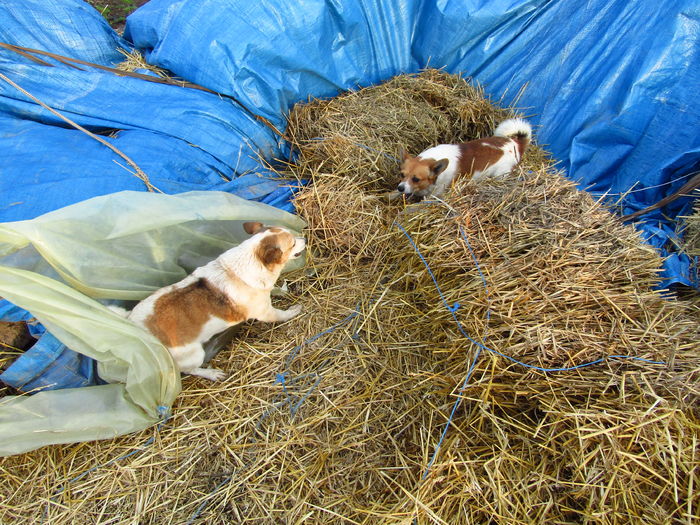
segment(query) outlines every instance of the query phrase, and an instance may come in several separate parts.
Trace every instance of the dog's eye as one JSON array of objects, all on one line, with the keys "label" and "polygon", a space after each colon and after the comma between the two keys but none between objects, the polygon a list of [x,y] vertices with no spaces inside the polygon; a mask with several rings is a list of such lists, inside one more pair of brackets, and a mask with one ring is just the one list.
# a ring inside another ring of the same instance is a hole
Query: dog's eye
[{"label": "dog's eye", "polygon": [[417,177],[415,176],[411,178],[413,183],[417,183],[421,180]]}]

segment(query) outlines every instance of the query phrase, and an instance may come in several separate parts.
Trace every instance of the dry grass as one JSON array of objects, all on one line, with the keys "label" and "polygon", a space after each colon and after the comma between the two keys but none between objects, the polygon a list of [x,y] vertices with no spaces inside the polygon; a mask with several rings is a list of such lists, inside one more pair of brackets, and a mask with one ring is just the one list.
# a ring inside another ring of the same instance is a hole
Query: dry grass
[{"label": "dry grass", "polygon": [[[187,377],[172,418],[163,427],[109,441],[53,447],[3,460],[2,522],[98,523],[232,523],[559,524],[696,523],[700,517],[698,489],[698,310],[655,291],[660,260],[632,229],[553,170],[542,152],[534,147],[519,170],[506,179],[477,185],[459,184],[443,202],[411,203],[383,201],[381,193],[393,187],[398,166],[383,154],[396,155],[399,145],[416,152],[430,142],[488,134],[496,121],[512,112],[490,106],[478,90],[456,78],[432,70],[417,77],[401,77],[381,86],[295,108],[290,118],[289,135],[301,156],[285,175],[311,180],[295,200],[300,214],[309,222],[307,268],[287,278],[291,295],[303,303],[306,314],[280,326],[246,325],[230,348],[217,355],[215,364],[233,373],[223,384]],[[520,366],[490,350],[542,367],[571,367],[611,355],[629,355],[665,364],[609,358],[595,366],[549,374]],[[459,404],[434,462],[430,463],[456,400]],[[151,436],[155,441],[130,457],[104,464],[139,448]],[[459,303],[453,317],[445,305]],[[473,361],[474,371],[462,389]]]},{"label": "dry grass", "polygon": [[482,88],[464,82],[461,78],[434,70],[427,70],[418,82],[411,76],[401,75],[382,85],[344,94],[331,103],[318,103],[297,106],[290,116],[287,137],[301,152],[298,169],[303,173],[309,170],[319,170],[331,174],[353,174],[352,179],[366,191],[386,191],[397,182],[397,158],[402,148],[415,154],[436,143],[452,143],[490,135],[498,122],[513,115],[513,111],[495,106],[485,98]]},{"label": "dry grass", "polygon": [[700,190],[695,190],[694,194],[696,198],[692,215],[685,218],[686,229],[685,234],[685,241],[684,250],[690,255],[694,257],[700,257]]},{"label": "dry grass", "polygon": [[116,66],[116,69],[128,72],[140,72],[147,71],[161,78],[170,78],[170,74],[166,70],[148,63],[143,56],[137,49],[130,52],[120,49],[119,52],[124,56],[124,60]]}]

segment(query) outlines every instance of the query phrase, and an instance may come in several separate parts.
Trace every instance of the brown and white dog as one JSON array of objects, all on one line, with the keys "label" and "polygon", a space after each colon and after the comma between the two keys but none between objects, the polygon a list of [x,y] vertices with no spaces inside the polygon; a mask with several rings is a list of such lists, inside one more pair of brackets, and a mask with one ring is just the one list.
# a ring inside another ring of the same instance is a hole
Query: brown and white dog
[{"label": "brown and white dog", "polygon": [[252,236],[177,283],[160,289],[136,305],[130,313],[120,312],[155,336],[168,349],[181,372],[214,380],[222,379],[226,374],[221,370],[210,368],[202,368],[205,354],[202,344],[215,335],[236,324],[252,319],[265,322],[276,322],[289,320],[301,312],[301,305],[296,305],[286,310],[278,310],[271,305],[270,293],[286,262],[299,256],[305,247],[305,240],[280,227],[266,227],[258,222],[246,222],[243,226],[246,232]]},{"label": "brown and white dog", "polygon": [[502,176],[508,174],[520,161],[531,140],[531,125],[522,119],[509,119],[502,122],[496,129],[493,136],[459,144],[443,144],[427,149],[414,158],[404,152],[401,167],[402,179],[397,188],[399,193],[421,197],[431,194],[438,197],[445,193],[455,179],[460,176],[469,176],[473,179],[489,176]]}]

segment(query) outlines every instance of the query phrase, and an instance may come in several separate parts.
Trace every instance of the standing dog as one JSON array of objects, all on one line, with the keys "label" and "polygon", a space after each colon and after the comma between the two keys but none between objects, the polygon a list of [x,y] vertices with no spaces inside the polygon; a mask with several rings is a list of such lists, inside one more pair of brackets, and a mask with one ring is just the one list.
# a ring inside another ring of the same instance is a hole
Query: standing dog
[{"label": "standing dog", "polygon": [[493,136],[459,144],[443,144],[427,149],[414,158],[404,152],[401,167],[402,179],[397,188],[399,193],[421,197],[431,194],[438,196],[444,194],[457,176],[470,176],[475,179],[487,176],[502,176],[508,174],[520,161],[531,140],[531,125],[522,119],[510,119],[502,122],[496,129]]},{"label": "standing dog", "polygon": [[270,293],[286,262],[299,256],[305,247],[305,239],[296,237],[286,229],[275,227],[266,227],[258,222],[248,222],[243,225],[246,232],[252,236],[177,283],[160,289],[136,305],[126,317],[150,332],[168,349],[181,372],[214,380],[222,379],[226,375],[222,370],[202,367],[205,356],[202,344],[215,335],[236,324],[252,319],[267,322],[286,321],[301,313],[301,305],[296,305],[287,310],[278,310],[271,305]]}]

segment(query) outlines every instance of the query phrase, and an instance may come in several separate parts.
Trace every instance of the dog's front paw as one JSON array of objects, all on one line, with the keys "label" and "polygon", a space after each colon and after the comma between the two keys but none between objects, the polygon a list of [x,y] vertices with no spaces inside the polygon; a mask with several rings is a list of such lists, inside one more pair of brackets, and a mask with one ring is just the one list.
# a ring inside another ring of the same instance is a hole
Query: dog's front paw
[{"label": "dog's front paw", "polygon": [[191,375],[199,376],[212,381],[218,381],[222,380],[226,378],[228,374],[224,371],[219,369],[211,368],[196,368],[185,372]]},{"label": "dog's front paw", "polygon": [[286,310],[287,318],[288,319],[290,319],[299,315],[302,311],[302,305],[300,304],[296,304]]},{"label": "dog's front paw", "polygon": [[228,377],[228,374],[224,371],[220,369],[208,369],[210,370],[210,374],[208,378],[209,379],[213,381],[219,381],[224,379]]}]

